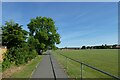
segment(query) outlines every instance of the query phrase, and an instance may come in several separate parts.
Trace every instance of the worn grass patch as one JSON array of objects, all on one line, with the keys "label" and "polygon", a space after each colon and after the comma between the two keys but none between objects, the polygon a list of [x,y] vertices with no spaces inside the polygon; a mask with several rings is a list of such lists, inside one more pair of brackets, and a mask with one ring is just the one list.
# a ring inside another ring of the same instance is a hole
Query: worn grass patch
[{"label": "worn grass patch", "polygon": [[25,66],[22,70],[19,71],[14,73],[15,74],[12,74],[11,78],[30,78],[31,75],[34,70],[39,62],[40,62],[42,57],[40,56],[37,57],[28,64],[26,65]]},{"label": "worn grass patch", "polygon": [[2,79],[2,62],[0,62],[0,80]]},{"label": "worn grass patch", "polygon": [[[66,60],[67,59],[59,54],[61,53],[69,57],[80,61],[95,67],[102,70],[107,72],[113,75],[118,76],[118,50],[116,49],[94,49],[92,50],[59,50],[53,51],[53,55],[57,58],[58,62],[60,62],[63,66],[70,77],[75,78],[80,78],[81,76],[81,72],[80,74],[81,69],[80,67],[81,65],[73,61],[68,59]],[[82,77],[85,78],[109,78],[109,76],[107,76],[99,72],[89,68],[85,66],[81,67],[83,68],[82,72],[83,71]]]}]

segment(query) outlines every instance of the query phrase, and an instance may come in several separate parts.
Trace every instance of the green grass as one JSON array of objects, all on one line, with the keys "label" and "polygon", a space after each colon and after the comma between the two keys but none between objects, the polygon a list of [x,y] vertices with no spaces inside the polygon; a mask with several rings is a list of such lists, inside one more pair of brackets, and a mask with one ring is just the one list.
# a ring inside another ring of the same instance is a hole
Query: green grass
[{"label": "green grass", "polygon": [[24,69],[14,73],[11,77],[14,78],[30,78],[32,73],[37,65],[41,60],[41,56],[39,56],[37,57],[27,65],[23,68]]},{"label": "green grass", "polygon": [[2,62],[0,62],[0,74],[2,71]]},{"label": "green grass", "polygon": [[[74,78],[77,77],[75,78],[80,78],[80,64],[77,63],[73,61],[68,59],[66,60],[67,59],[59,54],[60,53],[61,53],[69,57],[80,61],[95,67],[102,70],[107,72],[113,75],[118,76],[118,50],[116,49],[95,49],[91,50],[59,50],[53,51],[53,55],[57,58],[58,62],[60,62],[60,65],[61,63],[64,69],[65,67],[66,71],[70,77]],[[104,78],[109,77],[99,72],[89,68],[85,66],[83,66],[83,77],[86,78]],[[67,67],[66,65],[67,63]]]}]

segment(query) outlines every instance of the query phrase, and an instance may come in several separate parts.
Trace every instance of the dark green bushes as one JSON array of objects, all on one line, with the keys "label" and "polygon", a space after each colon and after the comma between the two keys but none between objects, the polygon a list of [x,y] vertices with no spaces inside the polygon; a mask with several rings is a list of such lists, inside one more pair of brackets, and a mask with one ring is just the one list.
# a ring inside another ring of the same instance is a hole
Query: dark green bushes
[{"label": "dark green bushes", "polygon": [[8,68],[9,68],[11,64],[9,59],[8,58],[4,58],[4,60],[2,64],[2,69],[3,71]]},{"label": "dark green bushes", "polygon": [[2,44],[3,46],[7,46],[7,50],[8,48],[7,52],[2,56],[4,56],[3,58],[2,69],[3,71],[8,68],[12,65],[16,65],[18,66],[22,64],[24,64],[31,60],[37,56],[37,53],[34,47],[36,45],[33,45],[33,41],[31,40],[29,43],[28,38],[29,36],[28,35],[29,31],[28,33],[27,31],[22,29],[22,25],[18,24],[19,23],[15,23],[12,21],[8,22],[7,21],[3,27],[2,25],[2,33],[3,31],[2,36]]},{"label": "dark green bushes", "polygon": [[16,47],[11,48],[5,53],[4,58],[2,65],[3,72],[6,68],[9,68],[11,64],[19,66],[19,65],[24,64],[31,60],[37,56],[37,54],[36,50],[32,49],[31,49],[27,46],[25,46],[21,48],[14,48]]}]

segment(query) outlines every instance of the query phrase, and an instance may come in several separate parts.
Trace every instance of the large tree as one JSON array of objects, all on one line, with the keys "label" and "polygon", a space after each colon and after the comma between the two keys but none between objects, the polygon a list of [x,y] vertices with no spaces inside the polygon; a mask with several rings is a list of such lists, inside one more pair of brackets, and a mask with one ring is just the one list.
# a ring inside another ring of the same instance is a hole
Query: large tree
[{"label": "large tree", "polygon": [[12,21],[8,21],[10,22],[6,22],[4,26],[2,26],[3,33],[2,36],[2,45],[7,46],[8,49],[12,47],[19,47],[24,41],[25,43],[25,41],[27,37],[26,37],[28,33],[28,32],[22,29],[22,25],[17,24],[19,23],[15,23]]},{"label": "large tree", "polygon": [[39,43],[38,41],[37,46],[38,50],[47,50],[48,48],[53,49],[57,47],[55,45],[60,43],[60,36],[57,31],[57,29],[55,25],[55,23],[52,18],[42,17],[37,17],[32,19],[31,19],[30,23],[27,25],[30,31],[30,36],[32,36],[36,39],[38,39]]}]

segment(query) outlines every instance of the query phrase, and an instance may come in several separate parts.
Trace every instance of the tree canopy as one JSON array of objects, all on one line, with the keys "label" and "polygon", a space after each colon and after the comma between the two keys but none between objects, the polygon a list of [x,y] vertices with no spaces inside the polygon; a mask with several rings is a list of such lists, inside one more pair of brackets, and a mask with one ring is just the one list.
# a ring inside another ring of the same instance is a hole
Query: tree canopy
[{"label": "tree canopy", "polygon": [[56,47],[55,44],[59,44],[60,42],[60,36],[57,31],[57,29],[55,25],[55,23],[52,18],[42,17],[38,17],[31,19],[30,23],[27,25],[30,31],[30,34],[29,35],[34,37],[34,38],[38,40],[37,44],[37,48],[40,50],[53,49],[57,48]]},{"label": "tree canopy", "polygon": [[6,22],[4,26],[2,26],[2,33],[3,31],[2,36],[2,43],[5,47],[6,45],[8,49],[6,53],[4,55],[3,53],[3,58],[2,69],[3,71],[11,66],[11,64],[19,65],[22,64],[26,63],[31,60],[37,56],[37,53],[35,49],[28,46],[29,45],[27,41],[28,32],[27,31],[22,29],[22,25],[19,25],[19,24],[12,21],[8,21],[10,22]]},{"label": "tree canopy", "polygon": [[0,47],[2,43],[2,29],[0,27]]},{"label": "tree canopy", "polygon": [[24,41],[25,43],[25,41],[27,37],[26,37],[28,33],[28,32],[22,29],[22,25],[17,24],[19,23],[15,23],[12,21],[8,22],[7,21],[3,27],[2,25],[2,32],[3,30],[2,37],[2,45],[7,46],[8,49],[12,47],[16,47],[20,46]]}]

